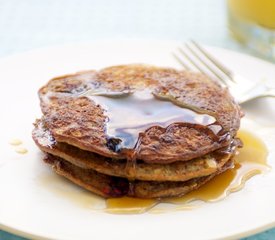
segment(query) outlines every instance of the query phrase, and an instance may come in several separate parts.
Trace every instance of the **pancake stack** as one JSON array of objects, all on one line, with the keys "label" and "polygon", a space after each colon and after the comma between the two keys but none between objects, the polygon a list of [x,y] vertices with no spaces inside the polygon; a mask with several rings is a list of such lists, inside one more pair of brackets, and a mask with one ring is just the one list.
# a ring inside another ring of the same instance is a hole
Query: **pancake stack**
[{"label": "pancake stack", "polygon": [[239,106],[233,99],[228,91],[206,76],[201,74],[167,68],[161,68],[144,65],[125,65],[111,67],[98,71],[87,71],[55,78],[51,80],[39,90],[40,105],[43,115],[34,125],[33,138],[38,147],[45,153],[44,161],[52,166],[53,170],[78,185],[94,193],[106,198],[128,196],[142,198],[155,198],[181,196],[198,188],[217,175],[234,166],[234,156],[241,143],[236,137],[242,114]]}]

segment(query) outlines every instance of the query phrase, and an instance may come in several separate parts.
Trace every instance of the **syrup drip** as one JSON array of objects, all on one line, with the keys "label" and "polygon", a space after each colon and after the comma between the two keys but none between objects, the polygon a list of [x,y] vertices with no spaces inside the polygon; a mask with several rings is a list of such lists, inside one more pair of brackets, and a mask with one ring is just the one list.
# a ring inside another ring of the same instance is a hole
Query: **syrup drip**
[{"label": "syrup drip", "polygon": [[[239,154],[235,156],[235,167],[230,169],[215,177],[207,183],[198,189],[189,193],[182,197],[165,199],[138,199],[126,197],[121,198],[109,199],[106,200],[106,207],[105,211],[111,213],[142,213],[148,211],[155,213],[159,213],[174,210],[180,210],[189,209],[197,205],[193,204],[198,201],[209,202],[215,202],[223,199],[233,192],[241,190],[249,179],[257,174],[266,173],[270,168],[267,164],[267,158],[268,152],[264,143],[256,136],[246,131],[239,131],[238,136],[243,142],[244,146],[239,150]],[[168,208],[161,208],[157,205],[160,203],[167,203],[173,207]]]}]

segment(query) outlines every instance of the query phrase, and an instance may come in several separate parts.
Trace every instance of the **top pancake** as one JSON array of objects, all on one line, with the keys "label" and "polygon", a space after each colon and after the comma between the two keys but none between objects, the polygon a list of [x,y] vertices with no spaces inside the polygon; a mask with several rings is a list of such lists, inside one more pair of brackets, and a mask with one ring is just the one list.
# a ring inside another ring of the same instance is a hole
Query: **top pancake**
[{"label": "top pancake", "polygon": [[43,87],[39,91],[44,124],[58,142],[64,142],[82,149],[100,154],[115,159],[121,159],[126,157],[120,152],[114,152],[107,147],[106,124],[106,116],[102,107],[83,95],[86,91],[98,89],[107,89],[111,91],[132,91],[150,89],[155,96],[171,100],[177,105],[210,115],[215,117],[222,130],[219,135],[224,137],[217,137],[209,127],[193,124],[183,124],[175,123],[166,128],[155,126],[148,129],[143,133],[137,158],[149,163],[166,163],[189,160],[206,154],[229,144],[236,134],[240,124],[241,112],[239,107],[230,95],[228,91],[204,75],[185,71],[179,71],[169,68],[160,68],[143,65],[126,65],[107,68],[100,71],[91,71],[81,72],[52,79]]}]

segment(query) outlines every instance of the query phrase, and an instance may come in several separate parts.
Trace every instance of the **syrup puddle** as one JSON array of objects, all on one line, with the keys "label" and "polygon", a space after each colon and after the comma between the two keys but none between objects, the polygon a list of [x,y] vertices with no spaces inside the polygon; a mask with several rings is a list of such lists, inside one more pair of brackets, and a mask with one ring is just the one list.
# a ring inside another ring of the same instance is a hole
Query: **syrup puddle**
[{"label": "syrup puddle", "polygon": [[9,144],[13,146],[16,153],[23,154],[25,154],[29,151],[21,145],[24,143],[19,139],[14,138],[16,139],[11,139],[9,142]]},{"label": "syrup puddle", "polygon": [[18,146],[22,144],[23,142],[19,139],[11,139],[9,142],[10,145],[14,146]]},{"label": "syrup puddle", "polygon": [[108,199],[106,201],[106,209],[103,210],[107,212],[115,214],[138,214],[143,213],[148,211],[158,204],[159,202],[160,204],[160,200],[152,199],[144,199],[125,197],[124,197],[117,199],[118,198]]},{"label": "syrup puddle", "polygon": [[[191,192],[182,197],[177,198],[157,199],[138,199],[126,197],[121,198],[109,199],[106,200],[106,207],[105,211],[109,213],[119,214],[132,213],[130,214],[142,213],[148,211],[152,213],[159,213],[177,210],[187,210],[199,206],[195,202],[201,201],[206,202],[215,202],[223,199],[233,192],[241,190],[244,186],[246,181],[257,174],[266,173],[270,168],[266,163],[268,152],[266,146],[258,137],[246,131],[240,130],[237,136],[243,141],[244,147],[239,149],[239,153],[235,158],[236,163],[234,168],[230,169],[215,177],[197,190]],[[162,208],[156,205],[160,203],[170,204],[170,206],[166,208]]]},{"label": "syrup puddle", "polygon": [[20,154],[26,154],[28,151],[26,148],[19,146],[15,148],[15,151]]}]

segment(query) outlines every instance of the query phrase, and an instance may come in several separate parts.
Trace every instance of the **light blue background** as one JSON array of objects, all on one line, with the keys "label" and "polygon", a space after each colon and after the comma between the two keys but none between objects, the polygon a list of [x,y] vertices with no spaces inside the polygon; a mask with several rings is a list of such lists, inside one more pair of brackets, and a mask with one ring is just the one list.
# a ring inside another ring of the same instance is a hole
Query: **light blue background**
[{"label": "light blue background", "polygon": [[[204,43],[227,48],[253,54],[237,43],[229,36],[226,25],[226,7],[225,0],[121,0],[0,0],[0,57],[25,51],[36,48],[67,43],[84,42],[106,38],[140,38],[180,40],[184,41],[191,38]],[[245,239],[248,240],[271,240],[275,239],[275,229]],[[9,240],[22,240],[22,238],[0,231],[0,239]]]}]

